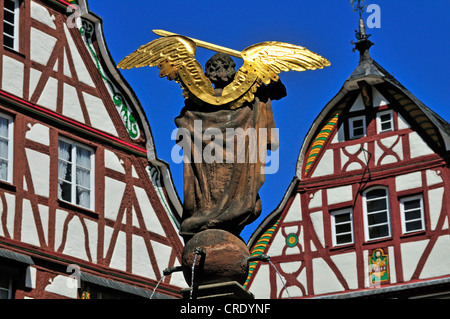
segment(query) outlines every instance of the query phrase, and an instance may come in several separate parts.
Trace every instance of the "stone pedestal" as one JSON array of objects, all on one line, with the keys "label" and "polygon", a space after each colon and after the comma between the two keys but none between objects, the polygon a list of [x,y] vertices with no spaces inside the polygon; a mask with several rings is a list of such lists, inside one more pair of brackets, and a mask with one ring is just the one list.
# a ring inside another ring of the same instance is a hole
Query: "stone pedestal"
[{"label": "stone pedestal", "polygon": [[[254,295],[250,292],[245,289],[242,285],[235,281],[225,282],[205,285],[194,287],[194,289],[192,292],[192,299],[232,299],[254,299]],[[192,288],[187,288],[180,290],[184,300],[185,299],[191,299],[191,292]]]}]

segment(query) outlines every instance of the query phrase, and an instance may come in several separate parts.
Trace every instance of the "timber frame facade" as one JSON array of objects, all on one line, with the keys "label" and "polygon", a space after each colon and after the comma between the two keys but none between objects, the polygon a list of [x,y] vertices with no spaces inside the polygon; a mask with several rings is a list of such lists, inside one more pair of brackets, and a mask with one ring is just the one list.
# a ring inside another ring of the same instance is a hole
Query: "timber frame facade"
[{"label": "timber frame facade", "polygon": [[0,111],[2,154],[0,155],[2,168],[0,189],[0,295],[7,298],[149,298],[158,282],[164,278],[153,298],[178,298],[180,288],[186,284],[180,274],[163,277],[163,269],[180,265],[180,257],[183,245],[178,233],[181,206],[173,186],[167,164],[157,159],[150,128],[143,109],[132,90],[116,69],[107,49],[102,32],[102,20],[88,10],[87,2],[83,0],[74,5],[62,0],[5,0],[0,6],[0,20],[12,22],[0,25],[4,42],[0,49]]},{"label": "timber frame facade", "polygon": [[450,210],[450,125],[422,103],[392,76],[370,57],[369,49],[372,44],[361,29],[356,46],[361,55],[358,66],[335,97],[326,105],[312,125],[302,145],[294,178],[277,210],[268,216],[253,235],[248,244],[252,255],[267,254],[276,269],[266,262],[252,262],[246,287],[258,298],[450,298],[450,230],[449,226]]}]

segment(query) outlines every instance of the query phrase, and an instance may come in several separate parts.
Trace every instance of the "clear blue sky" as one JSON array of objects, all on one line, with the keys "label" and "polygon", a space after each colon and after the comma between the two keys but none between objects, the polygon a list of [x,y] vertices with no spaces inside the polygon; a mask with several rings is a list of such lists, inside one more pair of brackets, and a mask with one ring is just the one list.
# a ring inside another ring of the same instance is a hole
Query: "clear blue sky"
[{"label": "clear blue sky", "polygon": [[[247,240],[262,220],[277,207],[295,174],[296,162],[302,142],[312,123],[323,107],[340,89],[347,78],[356,67],[359,59],[359,52],[353,53],[351,43],[358,25],[358,14],[353,11],[349,0],[327,0],[319,1],[285,0],[281,1],[265,0],[226,1],[208,0],[185,1],[177,0],[160,1],[138,0],[131,1],[105,0],[90,0],[90,11],[102,17],[105,36],[108,47],[116,63],[142,45],[158,38],[151,30],[162,29],[239,50],[263,41],[279,41],[304,46],[330,60],[331,66],[319,71],[293,72],[282,73],[280,77],[287,88],[288,96],[282,100],[273,102],[275,122],[280,131],[280,167],[276,174],[266,176],[266,181],[260,192],[263,205],[263,212],[260,218],[244,230],[242,237]],[[381,11],[381,28],[367,29],[375,45],[371,49],[371,56],[426,105],[450,122],[449,83],[450,65],[449,61],[450,1],[396,0],[368,1],[367,4],[379,4]],[[153,133],[158,157],[169,163],[178,194],[183,198],[183,177],[182,164],[173,164],[170,154],[174,143],[171,139],[172,132],[175,128],[174,119],[179,113],[184,103],[179,84],[158,77],[158,68],[146,68],[120,71],[134,90],[145,109]],[[197,51],[197,60],[203,65],[213,53],[200,47]],[[237,59],[238,68],[242,63]]]}]

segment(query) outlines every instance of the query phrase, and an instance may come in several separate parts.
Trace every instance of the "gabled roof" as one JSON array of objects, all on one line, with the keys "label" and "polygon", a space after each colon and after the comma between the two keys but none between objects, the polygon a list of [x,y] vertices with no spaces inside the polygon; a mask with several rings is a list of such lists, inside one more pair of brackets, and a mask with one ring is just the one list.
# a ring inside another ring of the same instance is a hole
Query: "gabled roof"
[{"label": "gabled roof", "polygon": [[441,143],[440,147],[448,153],[450,152],[450,124],[433,111],[410,92],[387,71],[382,67],[370,56],[369,48],[374,44],[368,39],[370,35],[366,35],[364,23],[360,18],[360,29],[356,36],[358,40],[355,44],[355,50],[360,51],[360,61],[355,69],[346,80],[337,94],[329,101],[316,118],[307,133],[302,145],[297,162],[296,171],[296,176],[290,185],[282,200],[276,210],[269,214],[259,226],[252,235],[248,243],[248,247],[253,247],[258,241],[263,233],[273,225],[279,218],[285,207],[289,197],[291,197],[299,180],[303,178],[302,171],[304,162],[308,159],[308,150],[319,134],[316,134],[330,126],[330,121],[335,115],[335,111],[343,108],[347,103],[349,99],[349,93],[353,91],[359,90],[358,82],[364,81],[371,85],[379,85],[384,83],[388,84],[390,88],[395,88],[394,93],[391,97],[393,99],[410,114],[412,119],[427,132],[436,143]]},{"label": "gabled roof", "polygon": [[355,44],[355,50],[360,51],[360,60],[356,68],[346,80],[340,90],[326,106],[322,110],[314,121],[307,134],[302,145],[297,162],[296,175],[301,180],[304,161],[308,159],[307,151],[320,129],[326,125],[331,116],[336,115],[329,113],[347,96],[349,92],[360,89],[358,82],[364,81],[371,85],[378,85],[384,83],[390,84],[395,90],[390,92],[394,100],[409,113],[414,121],[425,130],[431,140],[435,142],[439,148],[450,151],[450,124],[429,108],[409,91],[387,71],[376,62],[370,55],[369,49],[373,45],[365,31],[364,22],[360,18],[360,30],[356,36],[358,40]]}]

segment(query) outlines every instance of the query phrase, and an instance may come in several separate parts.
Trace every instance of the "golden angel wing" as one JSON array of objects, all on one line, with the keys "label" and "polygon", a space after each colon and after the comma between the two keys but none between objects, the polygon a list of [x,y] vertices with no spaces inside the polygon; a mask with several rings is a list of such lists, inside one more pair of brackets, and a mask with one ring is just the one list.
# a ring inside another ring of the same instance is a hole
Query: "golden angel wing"
[{"label": "golden angel wing", "polygon": [[245,70],[256,72],[264,84],[268,84],[271,80],[278,81],[278,74],[282,71],[287,71],[291,70],[296,71],[314,70],[323,68],[330,65],[329,61],[321,56],[303,47],[287,43],[270,41],[256,44],[249,47],[242,51],[242,56],[245,62],[243,66]]},{"label": "golden angel wing", "polygon": [[201,66],[195,58],[195,54],[197,46],[194,41],[184,36],[174,35],[154,40],[147,44],[142,46],[134,52],[126,57],[119,63],[117,67],[123,69],[129,69],[134,67],[155,66],[160,67],[160,77],[166,77],[170,80],[175,80],[182,83],[182,87],[185,95],[187,94],[186,87],[195,84],[203,88],[209,95],[214,93],[211,82],[206,77]]},{"label": "golden angel wing", "polygon": [[321,56],[303,47],[286,43],[269,41],[256,44],[244,49],[241,53],[244,63],[242,67],[237,72],[234,80],[223,90],[223,95],[233,95],[245,91],[245,94],[235,101],[231,108],[239,107],[246,101],[251,102],[257,89],[262,83],[267,85],[272,81],[278,81],[279,78],[278,74],[282,71],[300,71],[320,69],[330,65],[329,61]]}]

